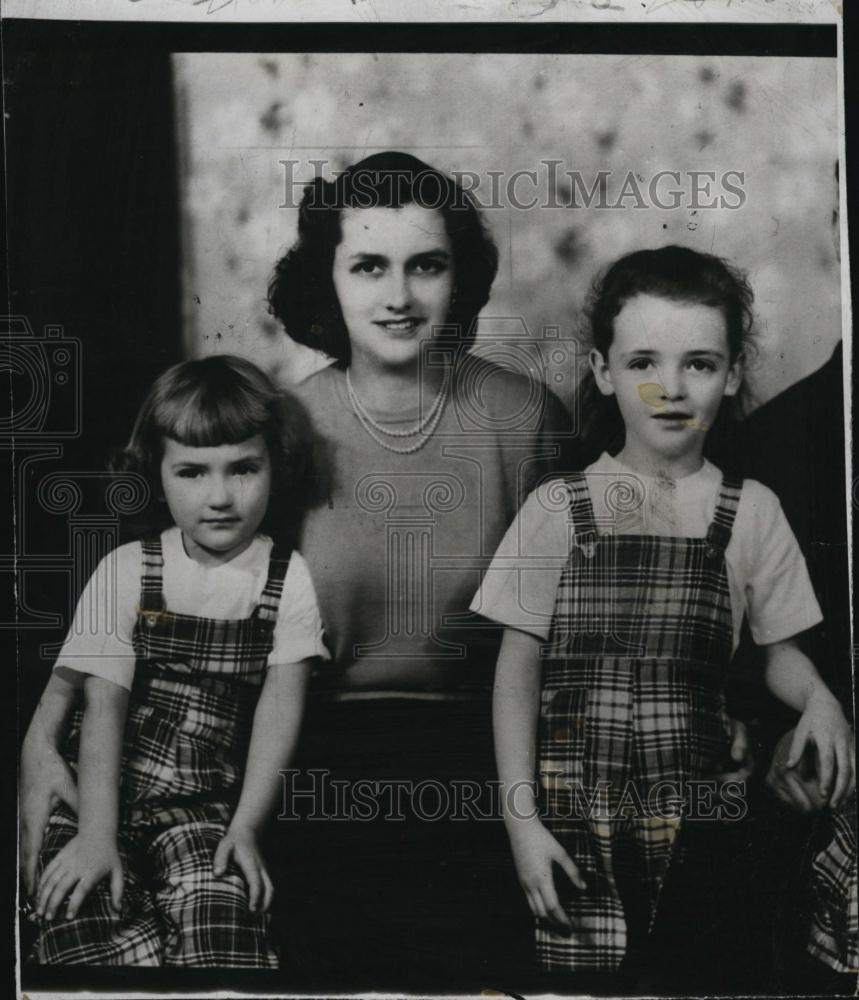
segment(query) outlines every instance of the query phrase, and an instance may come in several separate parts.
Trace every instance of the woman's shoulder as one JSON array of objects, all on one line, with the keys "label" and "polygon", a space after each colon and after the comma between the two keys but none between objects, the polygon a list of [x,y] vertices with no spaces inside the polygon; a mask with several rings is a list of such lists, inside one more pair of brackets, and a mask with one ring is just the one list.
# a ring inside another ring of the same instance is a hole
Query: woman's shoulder
[{"label": "woman's shoulder", "polygon": [[476,424],[487,429],[492,428],[502,434],[508,431],[518,434],[538,431],[548,428],[564,430],[569,421],[562,403],[538,376],[512,370],[470,352],[457,363],[454,391],[458,406],[463,415],[472,415]]},{"label": "woman's shoulder", "polygon": [[331,363],[321,355],[317,366],[310,371],[304,373],[294,381],[283,387],[285,393],[300,400],[310,407],[318,400],[326,400],[330,403],[332,389],[336,390],[338,386],[345,385],[345,374],[341,367],[335,363]]}]

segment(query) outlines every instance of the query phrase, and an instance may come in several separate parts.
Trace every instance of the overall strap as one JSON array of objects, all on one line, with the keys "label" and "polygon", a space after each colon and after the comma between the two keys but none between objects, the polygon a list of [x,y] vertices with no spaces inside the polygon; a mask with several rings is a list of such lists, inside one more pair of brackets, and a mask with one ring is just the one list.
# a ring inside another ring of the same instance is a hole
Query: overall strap
[{"label": "overall strap", "polygon": [[153,538],[141,540],[142,557],[142,566],[140,604],[140,612],[160,612],[164,610],[165,606],[163,595],[163,569],[164,561],[160,535]]},{"label": "overall strap", "polygon": [[591,498],[586,476],[584,472],[576,472],[565,478],[570,491],[569,519],[573,527],[573,543],[589,556],[593,554],[594,547],[599,537]]},{"label": "overall strap", "polygon": [[738,507],[742,489],[742,482],[724,477],[720,486],[720,491],[713,519],[708,529],[706,537],[708,544],[708,554],[713,556],[723,555],[731,539],[732,530]]},{"label": "overall strap", "polygon": [[283,585],[288,568],[293,548],[275,542],[270,554],[268,575],[266,583],[261,593],[259,602],[255,611],[255,616],[262,620],[276,622],[278,616]]}]

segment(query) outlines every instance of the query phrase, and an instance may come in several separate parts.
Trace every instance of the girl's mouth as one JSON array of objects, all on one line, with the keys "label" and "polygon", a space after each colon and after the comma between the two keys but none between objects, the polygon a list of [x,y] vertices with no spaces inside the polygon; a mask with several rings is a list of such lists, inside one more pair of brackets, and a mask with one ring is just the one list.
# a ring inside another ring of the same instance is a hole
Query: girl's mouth
[{"label": "girl's mouth", "polygon": [[382,320],[374,321],[375,325],[382,327],[387,332],[397,334],[412,334],[422,322],[422,318],[418,317],[406,317],[396,320]]},{"label": "girl's mouth", "polygon": [[680,429],[696,425],[693,415],[687,412],[673,412],[665,413],[652,414],[654,420],[661,421],[666,428],[675,429]]}]

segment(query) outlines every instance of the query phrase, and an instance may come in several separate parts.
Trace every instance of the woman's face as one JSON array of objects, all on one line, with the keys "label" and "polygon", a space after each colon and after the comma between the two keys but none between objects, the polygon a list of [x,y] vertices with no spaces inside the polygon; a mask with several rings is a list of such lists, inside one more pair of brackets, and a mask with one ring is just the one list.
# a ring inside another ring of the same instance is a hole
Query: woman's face
[{"label": "woman's face", "polygon": [[397,207],[344,208],[340,218],[341,240],[334,252],[333,280],[343,318],[348,332],[353,360],[384,368],[401,368],[418,364],[422,342],[430,337],[434,329],[447,321],[454,281],[452,245],[441,212],[414,204]]}]

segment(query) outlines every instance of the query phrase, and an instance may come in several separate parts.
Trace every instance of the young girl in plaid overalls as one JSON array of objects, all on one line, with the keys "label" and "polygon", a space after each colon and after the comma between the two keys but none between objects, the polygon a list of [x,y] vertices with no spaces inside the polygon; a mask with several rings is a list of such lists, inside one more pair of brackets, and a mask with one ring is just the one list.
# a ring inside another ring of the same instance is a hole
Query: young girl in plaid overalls
[{"label": "young girl in plaid overalls", "polygon": [[801,714],[788,763],[797,763],[807,742],[817,745],[823,790],[836,805],[852,786],[851,734],[841,708],[792,637],[820,621],[819,609],[797,544],[774,495],[759,483],[727,478],[704,457],[705,441],[714,444],[726,418],[726,405],[741,387],[743,356],[751,326],[751,292],[743,278],[720,259],[677,246],[630,254],[615,263],[596,287],[592,311],[591,392],[583,395],[584,417],[604,438],[607,451],[583,472],[544,484],[528,498],[493,560],[472,608],[506,626],[495,680],[494,711],[496,750],[506,821],[518,873],[537,924],[537,958],[550,977],[646,969],[669,868],[672,888],[689,873],[690,820],[737,819],[744,811],[741,788],[707,782],[727,763],[730,741],[722,688],[745,612],[755,641],[766,647],[766,681],[774,694]]},{"label": "young girl in plaid overalls", "polygon": [[[299,554],[257,532],[270,511],[281,515],[299,467],[295,417],[262,371],[243,359],[218,356],[176,365],[157,380],[141,410],[125,455],[125,467],[141,472],[168,509],[175,526],[142,542],[122,546],[102,561],[79,602],[74,625],[56,665],[54,678],[78,679],[83,688],[84,709],[70,735],[67,757],[78,772],[78,811],[58,806],[45,829],[35,901],[41,929],[34,955],[41,964],[162,965],[268,968],[278,965],[266,928],[273,888],[259,846],[260,835],[276,804],[280,769],[286,765],[297,737],[311,657],[322,655],[321,625],[310,578]],[[49,698],[44,698],[31,725],[49,725]]]}]

